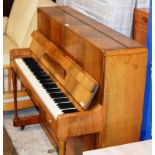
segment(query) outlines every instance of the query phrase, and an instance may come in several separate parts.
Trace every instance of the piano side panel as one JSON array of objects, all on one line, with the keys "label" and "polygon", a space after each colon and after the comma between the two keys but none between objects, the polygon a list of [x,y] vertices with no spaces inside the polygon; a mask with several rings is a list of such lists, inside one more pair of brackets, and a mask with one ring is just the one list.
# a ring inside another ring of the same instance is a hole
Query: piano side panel
[{"label": "piano side panel", "polygon": [[[144,48],[137,49],[131,49],[116,51],[112,53],[107,54],[105,58],[105,79],[104,92],[105,116],[104,114],[105,122],[104,136],[103,143],[103,147],[113,146],[132,142],[140,140],[140,132],[142,120],[143,104],[144,93],[145,83],[146,70],[147,58],[147,50]],[[131,50],[132,54],[128,54]]]}]

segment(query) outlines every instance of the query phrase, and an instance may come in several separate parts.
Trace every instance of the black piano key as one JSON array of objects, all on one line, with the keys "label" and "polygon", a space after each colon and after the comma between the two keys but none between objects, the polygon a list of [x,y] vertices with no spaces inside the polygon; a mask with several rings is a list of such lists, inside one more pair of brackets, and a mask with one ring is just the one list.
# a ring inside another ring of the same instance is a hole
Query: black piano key
[{"label": "black piano key", "polygon": [[39,66],[32,66],[34,67],[29,67],[29,69],[35,72],[44,72],[42,68]]},{"label": "black piano key", "polygon": [[[52,89],[54,88],[46,88],[44,89],[48,92],[46,93],[52,94],[50,93],[60,92],[62,91],[58,88]],[[50,96],[52,97],[51,94]]]},{"label": "black piano key", "polygon": [[39,66],[36,62],[30,61],[28,61],[24,60],[24,62],[28,65],[33,68],[34,66],[39,67]]},{"label": "black piano key", "polygon": [[61,93],[61,90],[54,90],[48,89],[46,90],[49,95],[53,98],[54,98],[53,95],[55,93]]},{"label": "black piano key", "polygon": [[67,102],[68,102],[70,101],[66,98],[55,98],[54,101],[58,103]]},{"label": "black piano key", "polygon": [[23,60],[27,63],[29,63],[38,65],[38,64],[35,60],[31,60],[25,59],[27,60]]},{"label": "black piano key", "polygon": [[34,59],[31,57],[26,57],[21,59],[25,60],[29,59],[27,60]]},{"label": "black piano key", "polygon": [[61,111],[65,112],[63,113],[68,113],[77,112],[79,110],[75,109],[65,109]]},{"label": "black piano key", "polygon": [[37,79],[37,77],[41,77],[42,76],[47,77],[47,74],[43,73],[38,74],[40,73],[34,73],[34,75]]},{"label": "black piano key", "polygon": [[30,65],[26,64],[32,72],[36,72],[36,71],[40,72],[38,71],[43,72],[43,69],[40,68],[40,66],[37,66],[33,65],[33,67],[30,67]]},{"label": "black piano key", "polygon": [[27,60],[31,60],[36,61],[31,57],[26,57],[21,59]]},{"label": "black piano key", "polygon": [[59,92],[61,90],[58,88],[47,87],[43,86],[46,91],[47,89],[47,92],[51,92],[49,91],[54,92]]},{"label": "black piano key", "polygon": [[34,70],[30,69],[33,74],[45,73],[43,70],[35,69]]},{"label": "black piano key", "polygon": [[[40,68],[40,66],[32,66],[34,67],[29,67],[29,69],[33,72],[43,72],[43,69]],[[29,65],[28,64],[28,66],[29,66]]]},{"label": "black piano key", "polygon": [[37,70],[30,70],[34,73],[33,74],[37,75],[35,74],[39,75],[42,74],[46,74],[44,71],[40,70],[39,70],[35,69]]},{"label": "black piano key", "polygon": [[35,67],[39,67],[39,64],[37,62],[29,61],[24,60],[24,62],[32,68],[35,66]]},{"label": "black piano key", "polygon": [[35,77],[39,80],[47,79],[45,80],[50,79],[50,77],[46,75],[47,76],[40,76],[40,75]]},{"label": "black piano key", "polygon": [[57,104],[60,109],[64,109],[65,110],[69,108],[73,108],[75,107],[71,104],[63,103],[59,104]]},{"label": "black piano key", "polygon": [[53,98],[68,98],[62,93],[50,93],[49,95]]},{"label": "black piano key", "polygon": [[54,88],[52,89],[57,88],[59,88],[55,85],[57,84],[51,83],[44,83],[42,84],[44,88]]},{"label": "black piano key", "polygon": [[54,82],[50,79],[42,79],[44,80],[39,80],[41,84],[47,83],[51,83]]}]

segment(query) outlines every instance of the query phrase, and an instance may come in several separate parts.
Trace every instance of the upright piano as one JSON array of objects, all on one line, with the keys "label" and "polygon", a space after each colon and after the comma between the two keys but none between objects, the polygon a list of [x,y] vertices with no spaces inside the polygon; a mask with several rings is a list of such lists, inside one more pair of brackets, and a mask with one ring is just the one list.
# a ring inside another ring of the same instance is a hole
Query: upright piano
[{"label": "upright piano", "polygon": [[[15,116],[13,120],[14,126],[19,127],[23,127],[31,124],[40,123],[54,146],[58,148],[60,155],[80,155],[84,151],[92,149],[117,145],[137,141],[139,140],[142,120],[143,103],[145,83],[147,59],[147,49],[130,38],[126,37],[102,24],[101,24],[71,8],[66,6],[58,6],[54,7],[44,7],[38,9],[38,29],[31,34],[33,39],[29,48],[17,49],[10,50],[10,57],[13,70],[13,79]],[[39,115],[19,117],[18,113],[17,92],[17,78],[19,78],[24,86],[27,92],[33,101],[39,112]]]}]

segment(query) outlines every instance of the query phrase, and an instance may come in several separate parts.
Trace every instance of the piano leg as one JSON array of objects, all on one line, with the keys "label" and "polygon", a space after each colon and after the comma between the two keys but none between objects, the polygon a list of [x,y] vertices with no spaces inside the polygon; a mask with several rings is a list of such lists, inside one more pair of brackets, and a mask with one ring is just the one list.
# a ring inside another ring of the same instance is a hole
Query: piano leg
[{"label": "piano leg", "polygon": [[24,130],[25,125],[29,125],[41,123],[42,122],[42,118],[39,113],[39,115],[28,116],[20,117],[18,116],[18,112],[17,97],[17,76],[15,72],[13,71],[12,71],[13,87],[14,103],[14,114],[13,125],[16,127],[21,127],[21,130]]},{"label": "piano leg", "polygon": [[100,132],[98,133],[96,133],[96,140],[95,149],[98,149],[102,147],[102,133]]},{"label": "piano leg", "polygon": [[66,146],[66,141],[59,141],[59,155],[65,155],[66,148],[65,144]]},{"label": "piano leg", "polygon": [[17,107],[17,77],[15,72],[13,70],[12,73],[13,84],[13,88],[14,102],[14,120],[18,120],[18,116]]}]

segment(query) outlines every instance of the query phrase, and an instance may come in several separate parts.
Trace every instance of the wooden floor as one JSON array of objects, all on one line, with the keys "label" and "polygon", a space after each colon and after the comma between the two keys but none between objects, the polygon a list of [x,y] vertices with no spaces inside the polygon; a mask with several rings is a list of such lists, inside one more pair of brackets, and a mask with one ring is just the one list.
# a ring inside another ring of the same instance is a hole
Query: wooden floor
[{"label": "wooden floor", "polygon": [[4,127],[3,130],[3,155],[17,155],[16,151],[13,145],[12,144],[11,140],[6,131]]}]

